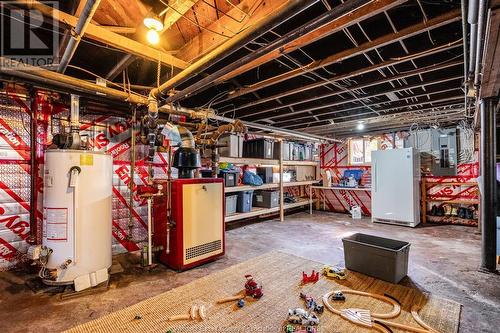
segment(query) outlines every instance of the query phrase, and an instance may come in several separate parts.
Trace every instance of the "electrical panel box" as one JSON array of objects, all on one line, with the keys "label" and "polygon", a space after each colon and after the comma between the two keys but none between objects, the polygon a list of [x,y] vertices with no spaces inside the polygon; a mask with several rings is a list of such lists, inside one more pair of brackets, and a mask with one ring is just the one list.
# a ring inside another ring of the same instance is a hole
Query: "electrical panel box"
[{"label": "electrical panel box", "polygon": [[412,147],[420,151],[421,165],[424,171],[429,171],[435,176],[455,176],[457,171],[457,164],[458,160],[457,153],[457,132],[456,128],[438,129],[440,128],[429,128],[429,129],[413,131],[405,141],[404,147],[407,148]]},{"label": "electrical panel box", "polygon": [[449,129],[433,129],[432,142],[432,150],[435,157],[432,168],[432,174],[435,176],[455,176],[457,172],[457,132],[455,128]]}]

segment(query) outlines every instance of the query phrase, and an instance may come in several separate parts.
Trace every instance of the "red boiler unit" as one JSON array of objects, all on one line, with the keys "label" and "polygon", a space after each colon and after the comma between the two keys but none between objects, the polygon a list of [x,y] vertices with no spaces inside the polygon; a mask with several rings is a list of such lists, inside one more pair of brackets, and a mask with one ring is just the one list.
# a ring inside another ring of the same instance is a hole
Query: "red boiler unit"
[{"label": "red boiler unit", "polygon": [[224,255],[225,251],[224,198],[224,189],[223,180],[219,178],[199,178],[197,179],[177,179],[171,181],[171,219],[167,225],[167,210],[168,206],[167,181],[159,182],[163,187],[163,195],[156,197],[154,203],[154,232],[153,239],[155,246],[163,246],[159,256],[159,261],[171,268],[180,271],[195,267]]}]

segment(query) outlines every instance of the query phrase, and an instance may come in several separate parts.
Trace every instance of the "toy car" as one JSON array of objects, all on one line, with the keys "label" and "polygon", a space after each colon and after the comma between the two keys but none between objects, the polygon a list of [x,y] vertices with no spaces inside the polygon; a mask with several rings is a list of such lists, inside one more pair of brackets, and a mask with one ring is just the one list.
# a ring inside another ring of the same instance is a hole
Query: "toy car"
[{"label": "toy car", "polygon": [[260,285],[255,281],[251,275],[244,275],[247,280],[245,284],[245,291],[247,296],[250,296],[257,299],[261,298],[263,295],[262,286]]},{"label": "toy car", "polygon": [[311,326],[318,325],[319,323],[319,318],[314,314],[310,314],[306,311],[305,310],[300,308],[295,308],[297,309],[290,309],[288,315],[288,321],[293,324],[299,324],[305,326]]},{"label": "toy car", "polygon": [[300,293],[300,297],[304,300],[306,304],[306,308],[315,312],[319,314],[323,313],[324,309],[324,306],[322,305],[318,305],[314,299],[310,296],[308,296],[302,293]]},{"label": "toy car", "polygon": [[337,267],[331,266],[324,266],[323,269],[323,275],[324,275],[330,278],[336,278],[341,280],[346,279],[347,276],[346,271],[345,269]]},{"label": "toy car", "polygon": [[344,295],[341,291],[337,291],[331,296],[332,300],[337,301],[345,301],[345,297]]}]

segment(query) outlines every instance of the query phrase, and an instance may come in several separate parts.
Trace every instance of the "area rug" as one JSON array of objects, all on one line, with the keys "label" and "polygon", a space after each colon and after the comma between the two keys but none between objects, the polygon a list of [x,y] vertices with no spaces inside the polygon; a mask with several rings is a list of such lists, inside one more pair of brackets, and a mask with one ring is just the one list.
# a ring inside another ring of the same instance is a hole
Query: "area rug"
[{"label": "area rug", "polygon": [[[236,332],[240,333],[255,332],[284,332],[288,310],[304,306],[304,302],[299,297],[300,291],[312,296],[321,304],[321,296],[330,291],[340,289],[352,289],[373,293],[391,295],[401,303],[401,313],[397,318],[389,320],[417,327],[420,327],[414,320],[410,312],[412,305],[417,304],[422,308],[419,312],[421,319],[439,333],[457,333],[459,324],[461,305],[453,301],[427,294],[419,290],[389,283],[354,272],[349,272],[346,280],[332,280],[322,276],[317,283],[301,285],[302,273],[321,270],[323,264],[282,252],[273,251],[194,281],[90,322],[74,327],[66,332],[166,332],[171,329],[173,333],[188,332]],[[249,300],[241,309],[236,306],[236,301],[223,304],[216,304],[217,300],[235,295],[243,289],[246,274],[252,274],[256,281],[263,285],[264,296],[258,301]],[[326,310],[321,316],[318,332],[370,332],[370,329],[358,326]],[[348,294],[346,302],[335,304],[343,308],[354,307],[381,313],[390,312],[393,306],[370,297]],[[188,320],[171,322],[168,318],[175,315],[188,314],[192,304],[203,305],[207,308],[207,319],[192,321]]]}]

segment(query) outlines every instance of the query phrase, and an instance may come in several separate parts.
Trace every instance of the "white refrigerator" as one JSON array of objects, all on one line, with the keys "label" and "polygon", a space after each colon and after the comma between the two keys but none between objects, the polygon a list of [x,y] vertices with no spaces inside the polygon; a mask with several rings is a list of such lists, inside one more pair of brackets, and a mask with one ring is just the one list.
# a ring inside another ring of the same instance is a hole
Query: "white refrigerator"
[{"label": "white refrigerator", "polygon": [[381,150],[372,152],[372,221],[376,222],[393,224],[412,227],[417,226],[420,222],[420,157],[417,149],[411,148],[405,148],[401,149]]}]

